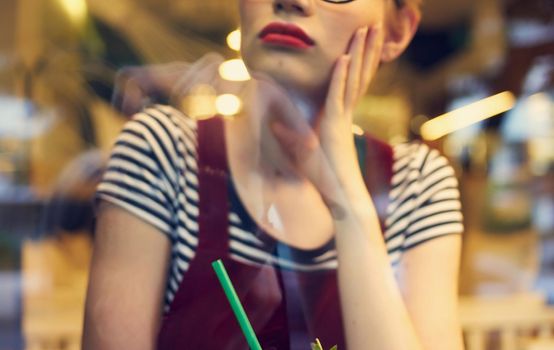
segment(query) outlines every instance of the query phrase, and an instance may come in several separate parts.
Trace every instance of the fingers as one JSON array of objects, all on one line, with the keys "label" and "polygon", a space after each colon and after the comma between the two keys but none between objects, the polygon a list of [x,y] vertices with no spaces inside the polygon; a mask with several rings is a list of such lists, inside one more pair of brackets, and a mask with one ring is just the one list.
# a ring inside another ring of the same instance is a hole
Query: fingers
[{"label": "fingers", "polygon": [[116,88],[112,102],[114,107],[126,116],[129,117],[141,111],[146,105],[150,104],[151,101],[148,94],[135,79],[128,79],[120,91]]},{"label": "fingers", "polygon": [[383,42],[381,37],[382,33],[381,25],[375,25],[367,35],[363,60],[364,63],[361,74],[361,80],[359,93],[359,97],[363,96],[367,90],[367,89],[377,70],[380,60]]},{"label": "fingers", "polygon": [[346,80],[348,69],[351,59],[351,55],[342,55],[339,59],[335,67],[331,80],[326,103],[327,117],[337,116],[338,117],[343,111],[345,95]]},{"label": "fingers", "polygon": [[366,40],[368,32],[368,27],[364,27],[357,30],[355,34],[348,54],[351,56],[351,62],[349,68],[347,79],[345,95],[345,106],[350,107],[354,106],[360,94],[361,86],[361,74],[364,64],[364,60],[366,45]]},{"label": "fingers", "polygon": [[[356,30],[347,54],[342,56],[338,61],[332,76],[327,101],[333,115],[346,113],[345,114],[350,115],[357,101],[365,92],[373,75],[376,57],[375,44],[379,41],[375,39],[374,30],[369,31],[368,27],[363,27]],[[343,62],[348,59],[350,62]]]},{"label": "fingers", "polygon": [[144,93],[140,87],[140,84],[133,81],[139,67],[125,67],[117,71],[114,80],[114,85],[111,102],[113,107],[127,116],[130,116],[137,112],[141,109],[142,105],[141,101],[142,101]]},{"label": "fingers", "polygon": [[121,68],[115,77],[114,90],[112,101],[113,106],[124,114],[130,116],[138,112],[147,104],[151,102],[169,103],[179,108],[182,98],[195,86],[199,84],[205,84],[213,86],[216,91],[221,84],[218,74],[218,68],[224,58],[217,54],[207,54],[193,64],[185,62],[176,62],[165,64]]},{"label": "fingers", "polygon": [[[293,178],[303,176],[302,172],[297,166],[297,154],[301,152],[303,142],[300,137],[287,127],[280,121],[272,121],[269,126],[277,144],[277,148],[268,148],[268,159],[271,159],[273,164],[282,176]],[[266,141],[265,145],[269,145],[271,143]]]},{"label": "fingers", "polygon": [[360,28],[356,32],[346,56],[350,57],[350,64],[347,65],[346,75],[342,70],[345,66],[340,62],[345,58],[341,57],[336,67],[331,81],[329,97],[333,103],[343,103],[342,110],[350,114],[359,98],[364,95],[377,69],[380,59],[380,55],[382,48],[381,28],[379,24],[370,29],[367,27]]},{"label": "fingers", "polygon": [[301,135],[307,136],[314,133],[309,121],[309,117],[293,100],[290,94],[280,85],[270,80],[265,79],[263,80],[256,80],[252,87],[254,88],[253,94],[249,100],[255,99],[254,104],[259,107],[258,112],[265,117],[269,123],[276,121],[282,122],[285,126]]},{"label": "fingers", "polygon": [[288,128],[281,121],[273,121],[270,126],[286,154],[292,159],[294,163],[300,163],[305,162],[312,153],[317,150],[319,145],[317,138],[314,133],[307,135],[300,134],[298,131]]},{"label": "fingers", "polygon": [[191,68],[191,64],[187,62],[173,62],[168,64],[158,65],[154,65],[150,71],[151,80],[155,87],[157,92],[158,91],[162,92],[164,97],[168,99],[172,90],[178,82],[180,76],[181,76]]},{"label": "fingers", "polygon": [[114,81],[114,91],[112,97],[112,105],[125,115],[130,116],[140,111],[144,106],[150,102],[168,103],[171,90],[175,85],[180,75],[187,70],[190,64],[186,62],[175,62],[166,64],[126,67],[119,70],[116,75]]},{"label": "fingers", "polygon": [[170,100],[174,106],[179,106],[183,97],[191,91],[197,84],[206,84],[215,87],[217,84],[219,66],[224,60],[222,56],[214,53],[211,53],[204,56],[189,67],[179,75],[171,91],[171,98]]},{"label": "fingers", "polygon": [[290,161],[288,170],[292,174],[307,178],[315,187],[321,195],[326,204],[336,202],[337,198],[337,190],[340,188],[337,181],[336,176],[320,146],[317,136],[313,133],[307,136],[299,134],[296,130],[292,130],[279,121],[275,121],[271,123],[271,129],[286,156]]}]

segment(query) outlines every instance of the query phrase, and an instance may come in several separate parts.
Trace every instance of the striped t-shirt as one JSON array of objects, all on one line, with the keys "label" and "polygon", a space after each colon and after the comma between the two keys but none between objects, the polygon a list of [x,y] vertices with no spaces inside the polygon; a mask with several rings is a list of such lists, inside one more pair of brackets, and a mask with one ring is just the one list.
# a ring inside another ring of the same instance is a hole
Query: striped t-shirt
[{"label": "striped t-shirt", "polygon": [[[172,252],[164,307],[167,310],[194,256],[198,243],[198,205],[199,201],[197,167],[197,123],[171,107],[158,105],[144,110],[127,123],[116,141],[103,179],[98,188],[97,197],[122,207],[154,226],[171,240]],[[394,146],[393,173],[384,236],[391,264],[395,267],[400,260],[403,252],[431,239],[450,234],[460,234],[463,229],[458,187],[453,169],[442,155],[421,143],[409,143]],[[286,247],[291,254],[279,254],[275,247],[268,247],[258,235],[260,231],[239,200],[231,181],[229,192],[230,207],[229,218],[230,256],[234,259],[248,264],[271,263],[284,268],[306,271],[337,269],[337,255],[333,241],[314,250],[300,250],[293,247]]]}]

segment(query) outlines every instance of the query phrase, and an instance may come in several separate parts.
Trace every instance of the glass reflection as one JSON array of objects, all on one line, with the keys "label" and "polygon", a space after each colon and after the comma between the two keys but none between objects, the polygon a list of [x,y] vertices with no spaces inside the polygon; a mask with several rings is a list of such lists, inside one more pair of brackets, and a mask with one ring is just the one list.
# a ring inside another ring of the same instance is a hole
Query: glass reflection
[{"label": "glass reflection", "polygon": [[[227,35],[239,26],[235,1],[63,1],[21,0],[0,3],[0,21],[5,28],[0,35],[0,257],[0,349],[74,349],[81,347],[82,321],[95,226],[94,193],[108,165],[108,158],[123,127],[139,111],[158,104],[171,105],[200,121],[221,113],[227,122],[247,110],[282,109],[292,102],[252,97],[264,90],[253,81],[229,82],[220,78],[217,67],[222,61],[238,59],[237,52],[226,45]],[[353,134],[366,133],[397,146],[411,139],[421,139],[421,125],[437,116],[505,90],[515,95],[515,108],[429,142],[449,158],[460,184],[465,226],[459,293],[462,299],[460,313],[467,350],[488,344],[490,350],[508,346],[531,347],[553,340],[549,326],[554,289],[553,152],[554,128],[551,4],[544,0],[504,2],[489,0],[473,4],[456,1],[445,3],[430,0],[424,4],[424,22],[407,54],[399,61],[384,66],[353,114]],[[286,208],[268,204],[267,210],[248,212],[235,186],[228,196],[249,220],[262,222],[286,239]],[[300,253],[284,244],[278,244],[250,226],[255,235],[250,238],[237,229],[235,233],[254,244],[265,244],[277,260],[294,261]],[[526,314],[521,331],[529,333],[534,340],[510,332],[505,320]],[[259,274],[272,286],[289,275]],[[386,193],[374,197],[377,206],[387,206]],[[257,128],[257,138],[266,138],[272,129]],[[305,281],[293,277],[290,286],[297,291]],[[331,250],[321,264],[334,265],[334,256]],[[249,200],[267,200],[263,191],[257,191]],[[491,315],[476,329],[476,315]],[[314,341],[299,334],[302,343]],[[311,226],[325,223],[311,218]],[[304,108],[289,113],[305,114]],[[275,152],[275,162],[283,160]],[[324,338],[324,346],[334,345]]]}]

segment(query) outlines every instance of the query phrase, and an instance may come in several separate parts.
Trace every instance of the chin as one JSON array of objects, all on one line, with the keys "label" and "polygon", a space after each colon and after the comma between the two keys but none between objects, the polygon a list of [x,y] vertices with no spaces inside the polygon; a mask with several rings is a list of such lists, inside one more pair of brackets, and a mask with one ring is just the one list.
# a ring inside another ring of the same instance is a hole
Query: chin
[{"label": "chin", "polygon": [[320,64],[310,64],[300,61],[295,57],[290,55],[280,57],[278,55],[268,55],[264,57],[256,56],[247,56],[243,58],[248,69],[253,76],[264,76],[269,78],[277,83],[286,90],[307,96],[320,96],[321,92],[326,90],[330,74],[330,69],[324,67]]}]

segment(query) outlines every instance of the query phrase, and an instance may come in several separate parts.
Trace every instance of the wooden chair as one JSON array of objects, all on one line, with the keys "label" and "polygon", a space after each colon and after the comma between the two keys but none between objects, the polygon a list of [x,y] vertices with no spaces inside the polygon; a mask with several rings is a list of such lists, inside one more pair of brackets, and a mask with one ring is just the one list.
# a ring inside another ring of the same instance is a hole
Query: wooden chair
[{"label": "wooden chair", "polygon": [[[489,350],[488,345],[495,335],[498,337],[498,344],[493,350],[538,350],[549,341],[554,341],[552,331],[554,327],[554,308],[547,306],[543,295],[539,293],[528,293],[497,297],[461,297],[460,302],[460,318],[467,350]],[[551,342],[549,350],[554,350]]]}]

